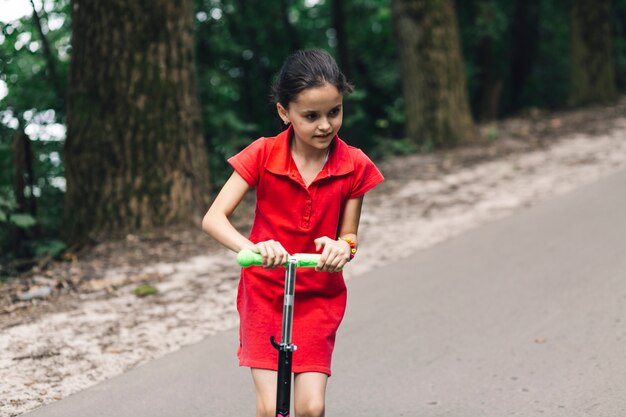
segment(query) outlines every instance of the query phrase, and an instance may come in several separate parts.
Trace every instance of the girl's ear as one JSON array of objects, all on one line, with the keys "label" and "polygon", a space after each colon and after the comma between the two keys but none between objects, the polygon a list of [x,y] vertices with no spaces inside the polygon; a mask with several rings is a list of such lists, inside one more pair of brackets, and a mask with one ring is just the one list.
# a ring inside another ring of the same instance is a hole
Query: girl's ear
[{"label": "girl's ear", "polygon": [[281,103],[277,103],[276,105],[278,114],[279,116],[283,121],[285,125],[289,124],[290,123],[287,110],[285,109]]}]

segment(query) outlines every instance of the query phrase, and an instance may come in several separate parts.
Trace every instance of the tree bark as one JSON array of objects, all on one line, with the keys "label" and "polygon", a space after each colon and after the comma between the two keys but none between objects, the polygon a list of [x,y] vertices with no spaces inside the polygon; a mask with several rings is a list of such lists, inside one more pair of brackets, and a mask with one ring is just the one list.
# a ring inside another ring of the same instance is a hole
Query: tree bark
[{"label": "tree bark", "polygon": [[208,204],[209,188],[208,159],[202,135],[199,105],[196,88],[193,0],[124,1],[120,0],[74,0],[72,4],[72,54],[68,100],[68,131],[64,154],[67,184],[64,237],[72,243],[182,222],[198,221]]},{"label": "tree bark", "polygon": [[422,147],[448,148],[473,140],[475,131],[469,108],[466,83],[460,47],[457,21],[452,0],[392,0],[395,33],[398,43],[399,55],[406,115],[406,132],[408,137]]},{"label": "tree bark", "polygon": [[611,0],[573,0],[570,11],[571,33],[571,42],[570,85],[569,104],[574,106],[590,103],[597,103],[610,101],[616,98],[615,66],[612,46],[611,29]]}]

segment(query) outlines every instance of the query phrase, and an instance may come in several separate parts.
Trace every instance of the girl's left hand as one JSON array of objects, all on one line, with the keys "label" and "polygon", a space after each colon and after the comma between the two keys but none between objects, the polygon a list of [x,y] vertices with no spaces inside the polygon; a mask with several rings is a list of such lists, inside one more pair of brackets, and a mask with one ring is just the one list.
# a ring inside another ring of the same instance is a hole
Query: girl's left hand
[{"label": "girl's left hand", "polygon": [[321,272],[337,272],[341,270],[350,259],[350,246],[347,242],[340,240],[334,240],[326,236],[322,236],[314,240],[316,246],[316,250],[319,251],[322,247],[324,248],[320,258],[320,261],[314,270]]}]

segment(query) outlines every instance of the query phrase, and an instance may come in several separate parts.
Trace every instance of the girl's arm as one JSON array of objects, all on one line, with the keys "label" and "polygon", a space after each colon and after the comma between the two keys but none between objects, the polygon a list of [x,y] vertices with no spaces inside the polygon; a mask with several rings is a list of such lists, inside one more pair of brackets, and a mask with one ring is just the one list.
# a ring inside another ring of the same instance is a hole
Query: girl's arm
[{"label": "girl's arm", "polygon": [[[324,249],[320,258],[320,263],[315,270],[326,272],[335,272],[340,270],[350,259],[351,246],[345,241],[332,239],[326,236],[315,239],[316,248],[319,252],[323,245]],[[363,196],[357,198],[348,200],[339,224],[338,237],[350,239],[358,246],[358,241],[357,236],[363,200]]]},{"label": "girl's arm", "polygon": [[246,181],[235,171],[227,181],[220,191],[204,217],[202,223],[202,229],[211,236],[223,245],[236,252],[254,245],[234,228],[230,222],[229,218],[250,188]]},{"label": "girl's arm", "polygon": [[202,229],[208,234],[214,238],[223,245],[236,252],[246,248],[250,249],[261,254],[263,258],[263,265],[267,268],[274,268],[287,262],[288,254],[280,243],[272,240],[255,244],[249,240],[236,230],[229,220],[229,218],[240,203],[250,188],[247,182],[235,171],[223,186],[214,201],[205,215],[202,222]]}]

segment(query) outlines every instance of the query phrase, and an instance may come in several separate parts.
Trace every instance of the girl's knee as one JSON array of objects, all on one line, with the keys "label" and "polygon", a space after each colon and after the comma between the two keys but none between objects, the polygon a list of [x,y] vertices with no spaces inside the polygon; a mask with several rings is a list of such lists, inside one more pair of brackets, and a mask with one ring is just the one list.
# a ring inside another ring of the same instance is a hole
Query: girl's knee
[{"label": "girl's knee", "polygon": [[325,414],[325,404],[323,399],[306,399],[295,404],[296,417],[323,417]]},{"label": "girl's knee", "polygon": [[275,403],[266,402],[262,401],[257,401],[256,410],[256,417],[276,417],[275,411],[276,405]]},{"label": "girl's knee", "polygon": [[325,413],[325,393],[328,376],[326,374],[314,372],[298,373],[295,379],[295,409],[297,417],[323,417]]},{"label": "girl's knee", "polygon": [[258,394],[256,400],[256,417],[276,417],[276,399],[275,395],[271,395],[266,392],[266,395]]},{"label": "girl's knee", "polygon": [[256,417],[276,417],[275,411],[276,403],[276,372],[269,370],[253,368],[251,371],[256,391]]}]

